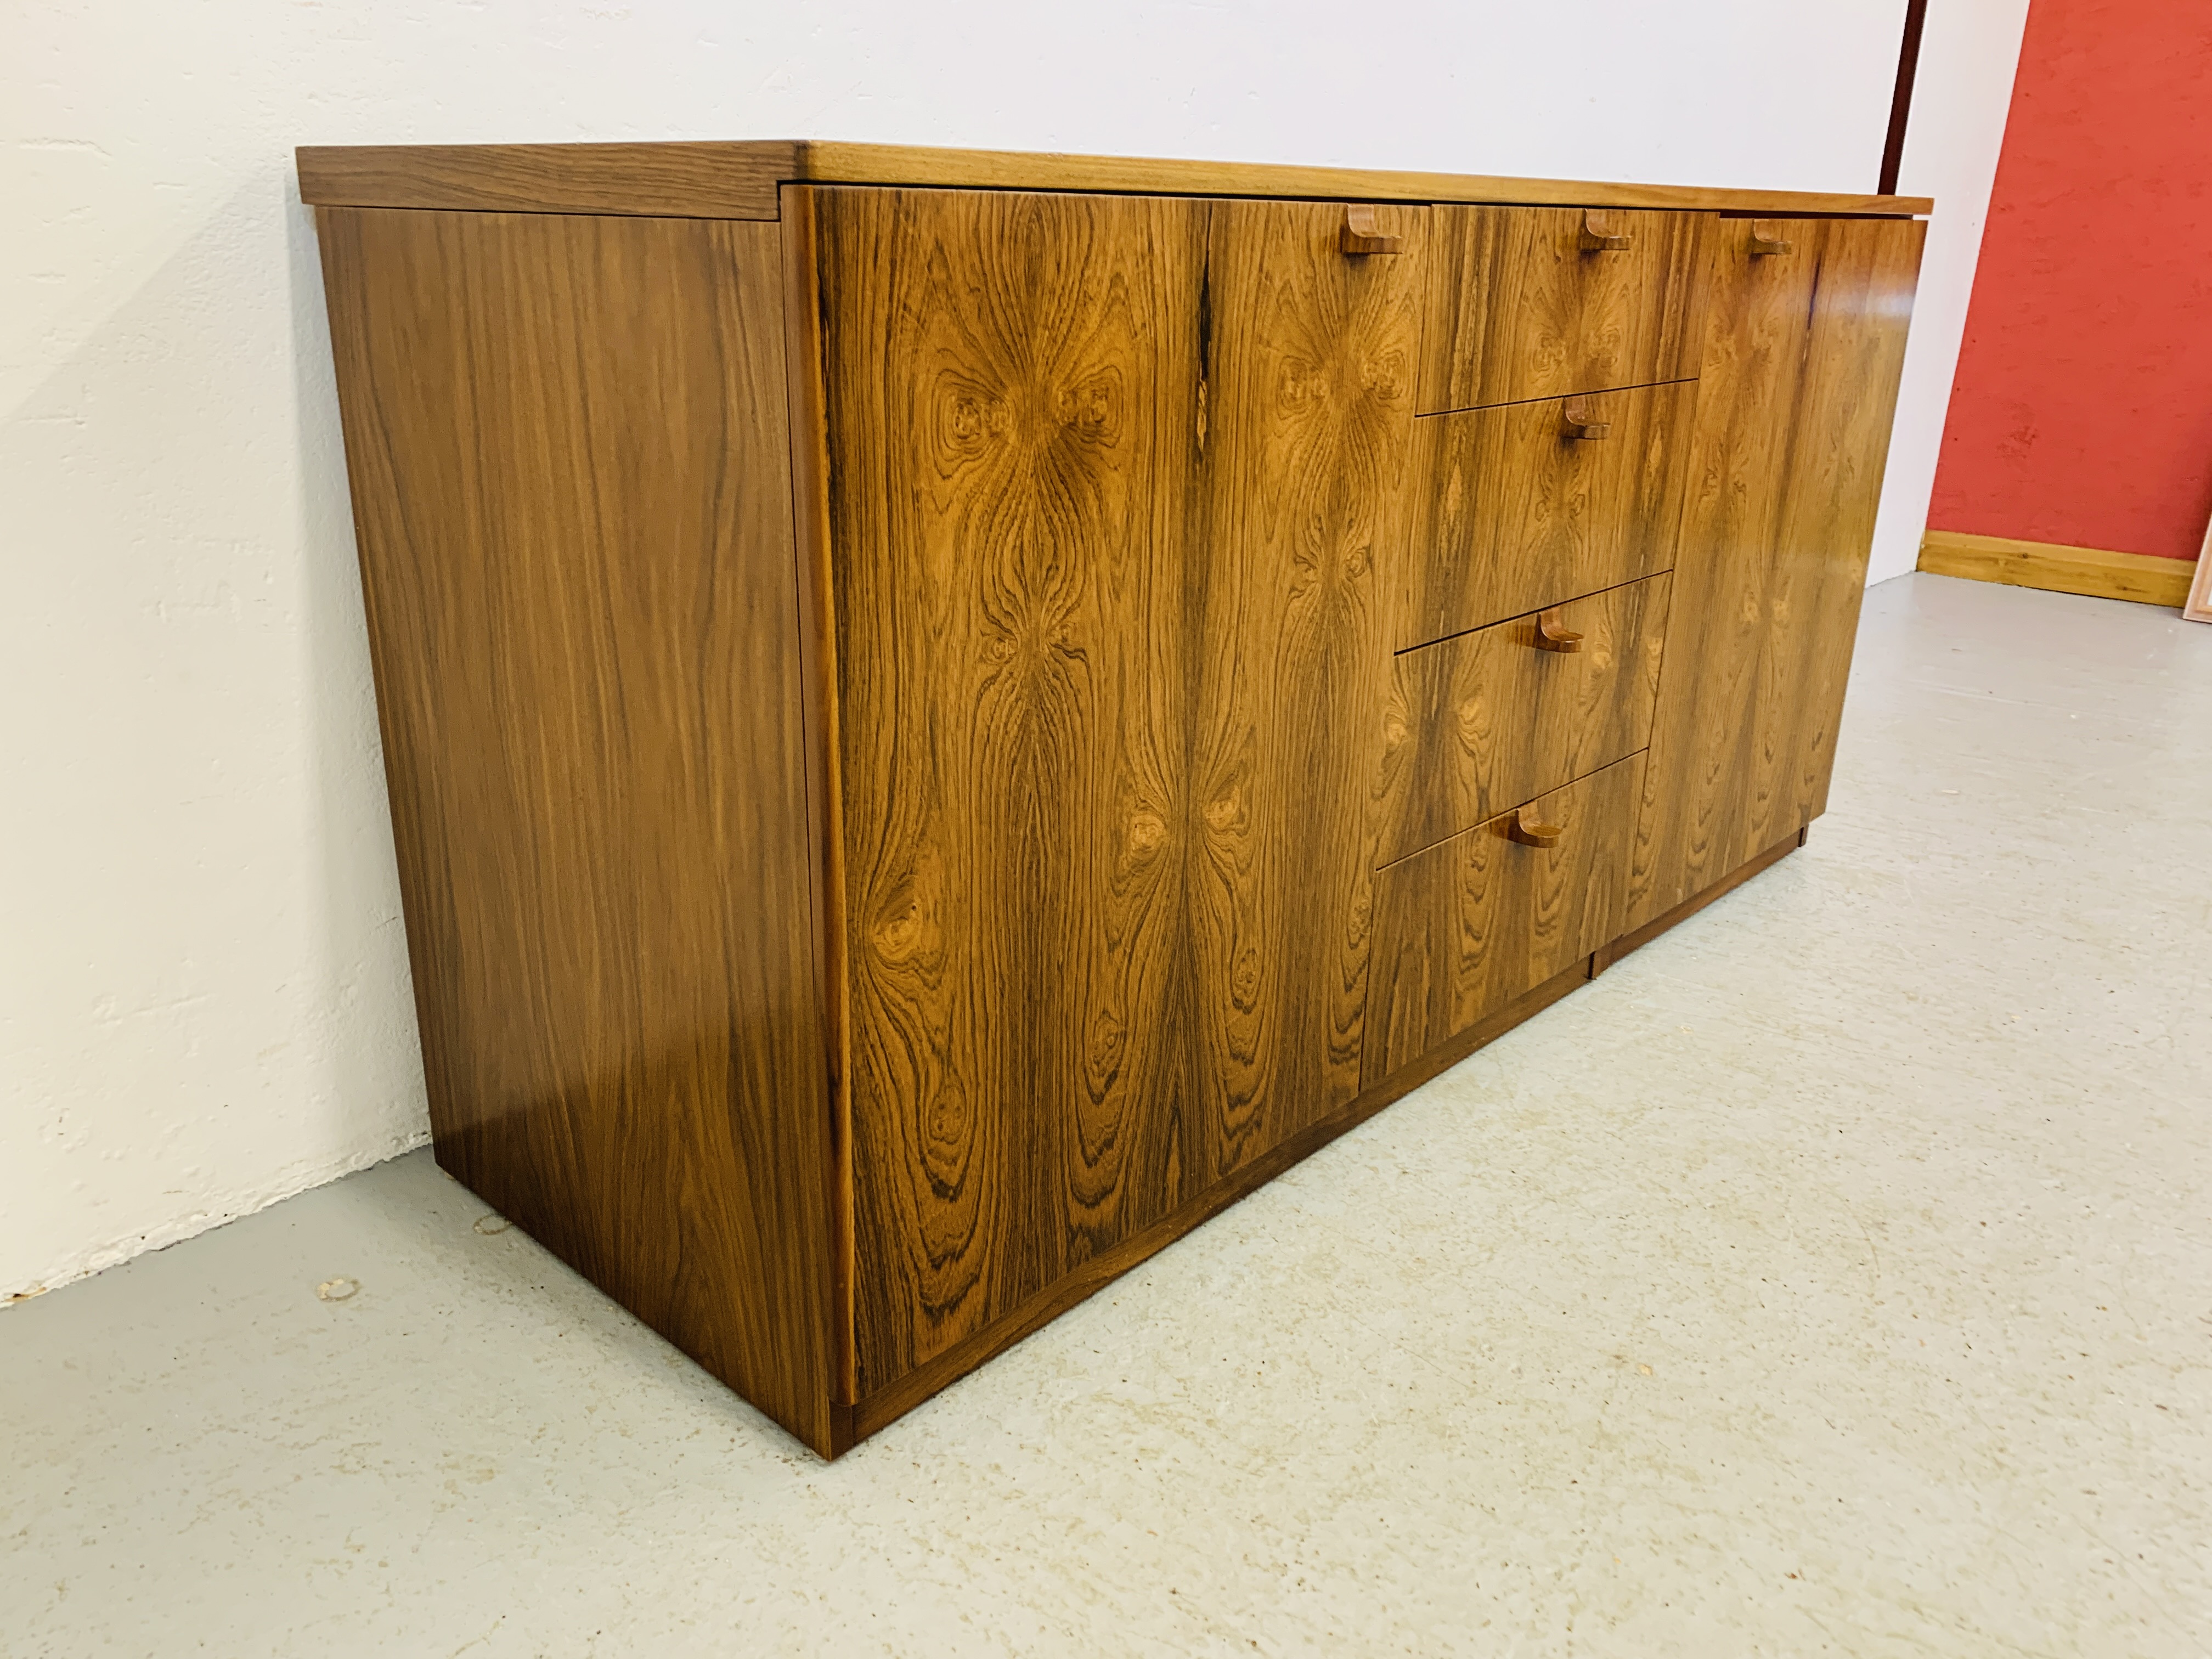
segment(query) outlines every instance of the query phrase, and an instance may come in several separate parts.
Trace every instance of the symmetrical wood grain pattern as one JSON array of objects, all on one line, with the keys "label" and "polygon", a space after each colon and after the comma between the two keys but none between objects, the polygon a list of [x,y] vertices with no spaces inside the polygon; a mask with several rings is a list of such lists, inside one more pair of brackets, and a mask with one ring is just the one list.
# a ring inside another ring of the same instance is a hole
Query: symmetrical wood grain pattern
[{"label": "symmetrical wood grain pattern", "polygon": [[1916,223],[1833,219],[1788,223],[1789,255],[1753,256],[1749,221],[1721,221],[1712,242],[1711,315],[1703,364],[1674,592],[1672,626],[1652,745],[1628,926],[1662,914],[1802,827],[1824,810],[1924,229]]},{"label": "symmetrical wood grain pattern", "polygon": [[[1399,532],[1417,302],[1413,258],[1345,254],[1340,207],[1001,194],[821,191],[810,202],[819,225],[851,1004],[859,1392],[877,1391],[1358,1092],[1373,831],[1371,726],[1389,667],[1376,550]],[[1418,215],[1397,210],[1382,232],[1417,240]]]},{"label": "symmetrical wood grain pattern", "polygon": [[[1415,424],[1413,538],[1400,554],[1395,645],[1405,649],[1663,571],[1673,565],[1695,383],[1684,382],[1421,418]],[[1583,422],[1607,427],[1602,439],[1569,436],[1565,410],[1571,401]]]},{"label": "symmetrical wood grain pattern", "polygon": [[[1919,215],[1933,209],[1928,198],[1724,189],[1428,173],[1014,152],[780,139],[722,143],[433,146],[304,147],[297,155],[302,198],[309,204],[612,213],[655,212],[692,216],[774,217],[775,184],[796,181],[976,189],[1422,202],[1566,204],[1591,207],[1729,210],[1749,213]],[[757,211],[764,180],[769,211]]]},{"label": "symmetrical wood grain pattern", "polygon": [[[1382,724],[1384,826],[1377,852],[1384,863],[1397,860],[1641,750],[1648,742],[1667,632],[1668,577],[1662,574],[1397,656]],[[1537,637],[1540,617],[1580,637],[1571,653],[1543,648]]]},{"label": "symmetrical wood grain pattern", "polygon": [[676,221],[325,210],[320,225],[362,574],[437,1156],[442,1164],[663,1334],[817,1449],[830,1445],[823,1076],[809,904],[779,255],[775,227]]},{"label": "symmetrical wood grain pattern", "polygon": [[1917,568],[1934,574],[2082,595],[2135,601],[2175,608],[2187,605],[2191,584],[2197,573],[2197,562],[2010,538],[1931,531],[1924,533]]},{"label": "symmetrical wood grain pattern", "polygon": [[1200,303],[1206,209],[1196,202],[959,192],[814,191],[819,236],[851,1022],[859,1392],[877,1390],[1172,1208],[1178,1191],[1188,974],[1182,887],[1190,654],[1185,522],[1197,458]]},{"label": "symmetrical wood grain pattern", "polygon": [[1194,552],[1203,603],[1192,749],[1194,968],[1200,1058],[1190,1174],[1195,1186],[1219,1179],[1358,1093],[1377,812],[1372,720],[1389,684],[1388,602],[1380,563],[1402,541],[1425,212],[1378,211],[1379,230],[1406,241],[1400,257],[1347,257],[1338,244],[1343,214],[1324,204],[1221,203],[1210,209],[1205,457]]},{"label": "symmetrical wood grain pattern", "polygon": [[1696,374],[1702,325],[1704,246],[1713,216],[1696,212],[1609,212],[1595,220],[1587,210],[1510,207],[1439,207],[1431,215],[1428,308],[1418,396],[1424,414],[1680,380]]},{"label": "symmetrical wood grain pattern", "polygon": [[1389,866],[1377,878],[1373,997],[1365,1061],[1370,1081],[1384,1078],[1555,975],[1575,968],[1620,931],[1644,761],[1638,754],[1528,805],[1530,819],[1559,830],[1555,846],[1526,846],[1511,838],[1515,813],[1507,813]]},{"label": "symmetrical wood grain pattern", "polygon": [[307,204],[370,207],[767,220],[778,218],[778,181],[794,176],[796,145],[785,142],[301,147],[295,158],[301,197]]}]

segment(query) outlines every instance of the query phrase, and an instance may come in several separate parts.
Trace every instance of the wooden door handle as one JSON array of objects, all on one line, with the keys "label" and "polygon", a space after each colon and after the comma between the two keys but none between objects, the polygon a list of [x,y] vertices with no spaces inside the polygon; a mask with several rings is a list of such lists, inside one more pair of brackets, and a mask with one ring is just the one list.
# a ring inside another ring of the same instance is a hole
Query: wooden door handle
[{"label": "wooden door handle", "polygon": [[1564,653],[1580,653],[1583,648],[1583,636],[1582,633],[1567,629],[1564,624],[1562,607],[1553,607],[1539,613],[1535,621],[1534,642],[1539,649]]},{"label": "wooden door handle", "polygon": [[1750,254],[1753,257],[1784,255],[1793,252],[1795,243],[1779,234],[1779,227],[1771,221],[1753,221],[1750,226]]},{"label": "wooden door handle", "polygon": [[1374,208],[1367,204],[1351,204],[1345,209],[1345,221],[1340,237],[1341,251],[1350,255],[1395,255],[1403,252],[1404,239],[1397,235],[1382,234],[1378,228]]},{"label": "wooden door handle", "polygon": [[1591,441],[1602,440],[1609,435],[1610,422],[1589,419],[1586,405],[1579,399],[1570,398],[1563,401],[1561,412],[1563,434],[1569,439]]},{"label": "wooden door handle", "polygon": [[1613,229],[1612,219],[1593,210],[1584,210],[1578,240],[1580,250],[1586,252],[1627,251],[1632,247],[1632,238],[1631,234]]},{"label": "wooden door handle", "polygon": [[1508,818],[1507,833],[1510,839],[1520,844],[1541,848],[1555,848],[1564,833],[1564,826],[1544,823],[1531,807],[1524,806],[1515,811]]}]

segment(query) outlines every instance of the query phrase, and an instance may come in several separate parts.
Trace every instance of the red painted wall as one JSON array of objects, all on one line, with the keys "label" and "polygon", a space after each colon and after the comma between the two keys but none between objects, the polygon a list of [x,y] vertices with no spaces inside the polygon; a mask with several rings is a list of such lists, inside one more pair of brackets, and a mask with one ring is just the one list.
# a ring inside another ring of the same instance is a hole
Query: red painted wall
[{"label": "red painted wall", "polygon": [[1931,503],[1929,528],[2186,558],[2197,556],[2212,511],[2212,6],[2201,0],[2033,0]]}]

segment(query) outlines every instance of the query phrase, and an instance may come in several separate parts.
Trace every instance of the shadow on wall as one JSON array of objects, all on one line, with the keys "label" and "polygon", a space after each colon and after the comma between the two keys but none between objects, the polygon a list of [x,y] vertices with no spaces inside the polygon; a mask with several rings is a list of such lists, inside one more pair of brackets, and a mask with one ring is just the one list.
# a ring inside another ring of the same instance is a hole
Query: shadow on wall
[{"label": "shadow on wall", "polygon": [[8,538],[17,599],[0,653],[0,687],[27,717],[0,732],[1,830],[14,868],[41,873],[9,889],[0,965],[11,1018],[0,1030],[12,1109],[0,1118],[0,1295],[64,1282],[421,1143],[427,1123],[312,226],[283,156],[228,194],[121,305],[77,332],[76,347],[0,417],[0,474],[11,481]]},{"label": "shadow on wall", "polygon": [[312,723],[313,798],[325,808],[312,843],[319,860],[315,886],[332,974],[328,984],[334,1013],[386,1066],[403,1071],[412,1120],[406,1146],[427,1141],[428,1123],[364,613],[324,289],[313,210],[301,202],[289,155],[282,178],[291,320],[290,339],[298,461],[296,483],[311,647],[301,667],[316,709]]}]

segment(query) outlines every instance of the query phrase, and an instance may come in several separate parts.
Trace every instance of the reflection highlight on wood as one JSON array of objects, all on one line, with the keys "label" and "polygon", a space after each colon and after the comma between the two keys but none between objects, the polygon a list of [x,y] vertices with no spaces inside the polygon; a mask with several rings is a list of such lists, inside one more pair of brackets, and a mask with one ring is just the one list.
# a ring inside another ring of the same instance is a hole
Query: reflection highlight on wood
[{"label": "reflection highlight on wood", "polygon": [[1613,212],[1597,216],[1607,236],[1626,241],[1616,252],[1586,252],[1586,210],[1441,206],[1431,210],[1429,252],[1430,319],[1424,340],[1419,407],[1424,414],[1676,380],[1696,374],[1703,324],[1704,244],[1713,216],[1689,212]]}]

